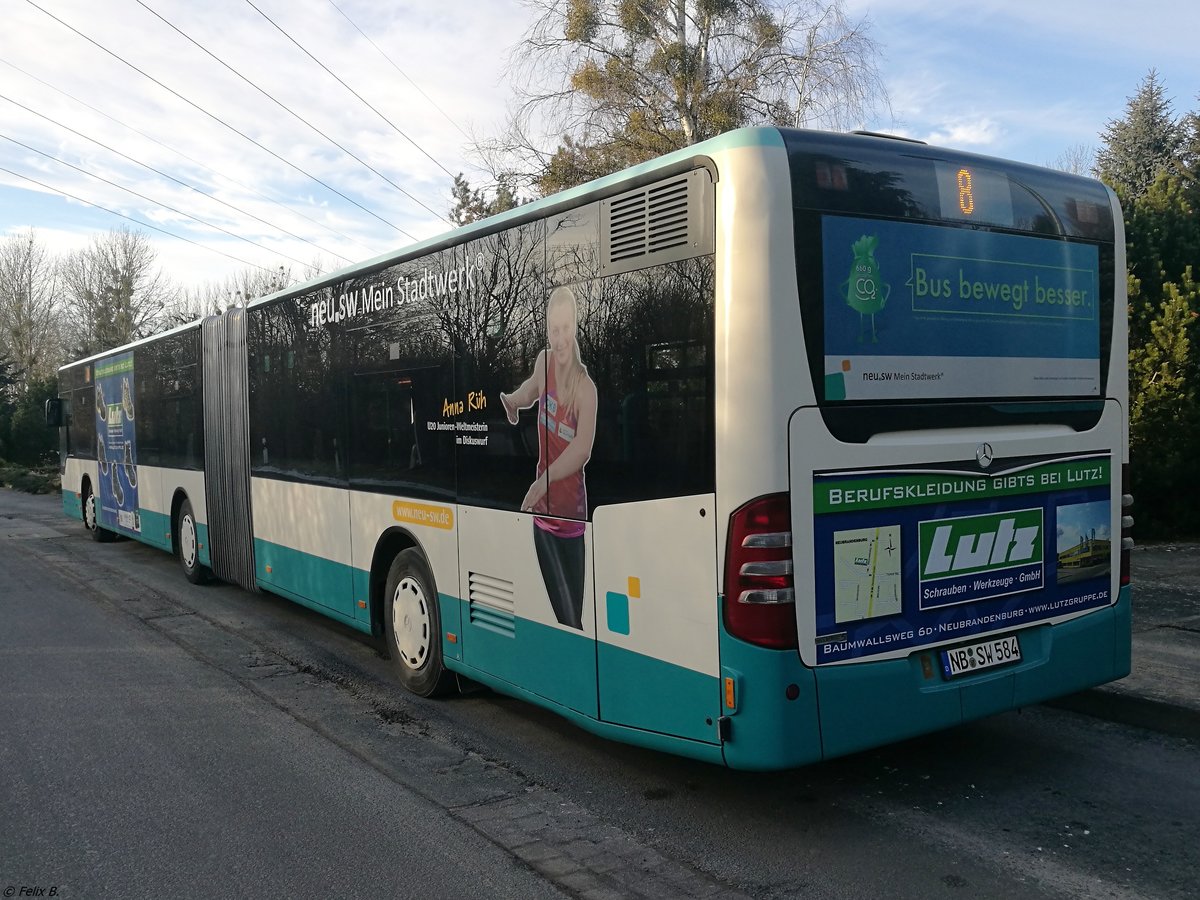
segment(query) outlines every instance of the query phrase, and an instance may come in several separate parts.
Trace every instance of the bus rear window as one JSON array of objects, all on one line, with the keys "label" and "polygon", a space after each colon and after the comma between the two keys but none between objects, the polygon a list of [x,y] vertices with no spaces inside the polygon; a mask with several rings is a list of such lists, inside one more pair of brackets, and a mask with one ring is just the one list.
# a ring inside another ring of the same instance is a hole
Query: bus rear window
[{"label": "bus rear window", "polygon": [[823,380],[825,401],[966,399],[1004,397],[1098,397],[1101,393],[1099,350],[1100,284],[1098,251],[1096,245],[948,226],[842,216],[821,216],[821,232],[824,359]]},{"label": "bus rear window", "polygon": [[[827,422],[843,439],[899,425],[915,428],[974,424],[1031,416],[1046,420],[1038,410],[1092,407],[1105,396],[1114,311],[1114,218],[1106,189],[1098,182],[1053,171],[925,146],[871,137],[784,131],[791,166],[798,286],[813,383]],[[870,428],[849,424],[865,416],[874,419]]]}]

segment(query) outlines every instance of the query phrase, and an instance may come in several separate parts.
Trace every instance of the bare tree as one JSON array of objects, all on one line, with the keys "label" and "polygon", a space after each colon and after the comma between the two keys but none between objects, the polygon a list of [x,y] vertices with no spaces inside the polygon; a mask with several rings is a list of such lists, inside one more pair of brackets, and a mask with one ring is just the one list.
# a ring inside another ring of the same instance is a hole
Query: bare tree
[{"label": "bare tree", "polygon": [[31,228],[27,233],[10,236],[0,243],[0,351],[6,352],[22,380],[53,375],[62,358],[61,323],[55,303],[58,286],[57,262]]},{"label": "bare tree", "polygon": [[504,136],[476,145],[495,176],[553,191],[738,127],[753,124],[842,127],[860,124],[889,102],[876,65],[879,51],[866,20],[851,21],[839,0],[524,0],[537,17],[509,61],[518,97]]},{"label": "bare tree", "polygon": [[62,267],[62,285],[74,353],[86,355],[133,341],[152,334],[169,324],[168,317],[178,298],[178,290],[156,266],[156,254],[146,235],[123,226],[93,239],[90,246],[68,257]]},{"label": "bare tree", "polygon": [[306,266],[299,274],[295,273],[292,266],[281,264],[275,268],[248,267],[222,280],[207,282],[188,292],[169,316],[173,324],[183,324],[240,304],[247,304],[254,300],[311,279],[322,273],[320,263],[314,262]]},{"label": "bare tree", "polygon": [[1077,144],[1069,147],[1060,154],[1055,161],[1048,163],[1048,167],[1071,174],[1085,176],[1092,176],[1096,163],[1096,151],[1094,147],[1083,144]]}]

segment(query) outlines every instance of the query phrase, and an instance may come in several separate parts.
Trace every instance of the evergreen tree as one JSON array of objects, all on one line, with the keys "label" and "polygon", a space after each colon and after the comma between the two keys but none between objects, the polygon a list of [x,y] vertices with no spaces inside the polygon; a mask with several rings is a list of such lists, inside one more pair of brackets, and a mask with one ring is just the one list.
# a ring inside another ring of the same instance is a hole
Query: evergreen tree
[{"label": "evergreen tree", "polygon": [[465,225],[517,207],[521,202],[518,198],[510,180],[503,176],[499,178],[494,191],[490,199],[482,189],[473,189],[463,174],[459,173],[455,176],[452,191],[453,205],[449,213],[451,221],[457,226]]},{"label": "evergreen tree", "polygon": [[1164,88],[1153,69],[1127,103],[1125,118],[1110,122],[1102,136],[1104,143],[1097,155],[1096,171],[1120,196],[1125,219],[1129,313],[1129,407],[1131,472],[1141,534],[1174,535],[1200,532],[1200,512],[1190,492],[1180,488],[1191,481],[1191,462],[1200,450],[1200,343],[1195,336],[1200,297],[1192,268],[1200,259],[1200,223],[1197,219],[1200,189],[1196,176],[1200,136],[1195,112],[1176,121]]},{"label": "evergreen tree", "polygon": [[1200,302],[1200,290],[1189,266],[1179,284],[1164,284],[1165,297],[1148,326],[1148,339],[1130,349],[1130,453],[1137,507],[1154,512],[1139,519],[1145,532],[1152,534],[1195,533],[1200,529],[1200,511],[1193,491],[1180,489],[1190,482],[1196,448],[1200,447],[1200,415],[1197,408],[1197,342],[1194,337]]},{"label": "evergreen tree", "polygon": [[9,442],[11,431],[11,417],[19,395],[19,387],[24,375],[7,353],[0,349],[0,461],[2,461],[10,450]]},{"label": "evergreen tree", "polygon": [[1170,285],[1180,280],[1187,269],[1195,263],[1200,263],[1200,221],[1197,217],[1197,191],[1177,175],[1161,174],[1145,193],[1124,203],[1127,244],[1127,266],[1132,279],[1130,293],[1130,347],[1134,348],[1149,339],[1148,326],[1166,297]]},{"label": "evergreen tree", "polygon": [[1184,127],[1173,115],[1172,104],[1155,70],[1151,69],[1132,97],[1128,98],[1124,118],[1109,121],[1101,137],[1103,145],[1097,153],[1096,174],[1116,191],[1124,203],[1143,195],[1162,173],[1180,175],[1186,134]]}]

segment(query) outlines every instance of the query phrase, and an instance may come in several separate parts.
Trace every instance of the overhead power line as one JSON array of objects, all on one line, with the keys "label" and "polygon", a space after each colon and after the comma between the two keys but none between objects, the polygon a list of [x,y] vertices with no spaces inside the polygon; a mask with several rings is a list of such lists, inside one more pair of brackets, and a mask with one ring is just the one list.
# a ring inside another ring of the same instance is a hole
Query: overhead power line
[{"label": "overhead power line", "polygon": [[86,200],[65,190],[47,184],[31,177],[0,166],[0,171],[20,179],[30,182],[51,192],[71,199],[90,207],[99,209],[110,214],[185,242],[210,252],[215,253],[241,264],[267,272],[272,272],[272,270],[188,238],[174,233],[155,225],[147,223],[94,202]]},{"label": "overhead power line", "polygon": [[220,198],[207,193],[200,189],[171,175],[130,156],[49,117],[0,93],[0,98],[5,100],[48,122],[127,160],[202,196],[224,206],[238,214],[253,219],[294,239],[305,243],[321,251],[345,262],[352,261],[342,255],[324,248],[312,241],[288,231],[280,226],[271,223]]},{"label": "overhead power line", "polygon": [[[4,64],[46,87],[118,125],[163,148],[192,164],[252,194],[262,200],[301,218],[339,238],[355,244],[372,255],[377,255],[378,251],[333,228],[328,224],[308,215],[301,209],[286,206],[277,199],[273,198],[242,182],[224,173],[145,132],[130,125],[7,60],[0,59],[0,63]],[[343,255],[335,254],[338,258],[347,259]]]},{"label": "overhead power line", "polygon": [[79,167],[0,132],[0,138],[8,141],[87,176],[93,178],[148,202],[159,208],[169,211],[234,238],[250,244],[262,250],[282,256],[302,266],[307,265],[303,261],[274,250],[220,226],[186,213],[108,179]]},{"label": "overhead power line", "polygon": [[378,116],[450,177],[456,177],[450,171],[375,107],[371,104],[317,58],[250,0],[244,0],[248,5],[257,12],[299,49]]},{"label": "overhead power line", "polygon": [[313,124],[251,80],[153,9],[142,0],[135,0],[141,6],[165,24],[259,93],[366,168],[411,200],[433,215],[445,221],[444,217],[400,185],[332,137]]},{"label": "overhead power line", "polygon": [[465,130],[404,71],[399,67],[397,63],[364,32],[354,20],[332,0],[327,0],[330,4],[397,72],[408,81],[413,88],[423,97],[454,127],[469,141],[474,140]]},{"label": "overhead power line", "polygon": [[118,54],[110,50],[31,0],[26,0],[27,3],[62,25],[75,34],[184,102],[211,119],[259,148],[305,177],[315,182],[413,241],[417,240],[413,235],[378,214],[265,146],[258,141],[236,128],[126,60]]}]

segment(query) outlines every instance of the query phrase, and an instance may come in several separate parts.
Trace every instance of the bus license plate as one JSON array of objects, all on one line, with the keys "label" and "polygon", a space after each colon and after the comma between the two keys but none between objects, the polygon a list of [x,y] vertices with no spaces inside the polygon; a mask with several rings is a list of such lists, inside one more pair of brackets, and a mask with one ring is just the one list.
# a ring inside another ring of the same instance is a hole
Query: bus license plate
[{"label": "bus license plate", "polygon": [[970,674],[986,669],[1020,661],[1022,656],[1016,635],[1010,635],[1000,638],[990,639],[973,644],[942,651],[941,656],[943,674],[946,680]]}]

